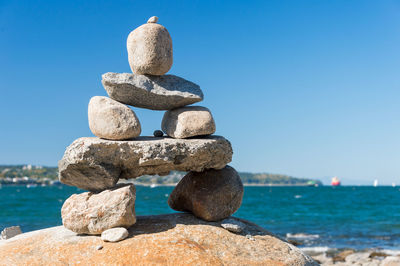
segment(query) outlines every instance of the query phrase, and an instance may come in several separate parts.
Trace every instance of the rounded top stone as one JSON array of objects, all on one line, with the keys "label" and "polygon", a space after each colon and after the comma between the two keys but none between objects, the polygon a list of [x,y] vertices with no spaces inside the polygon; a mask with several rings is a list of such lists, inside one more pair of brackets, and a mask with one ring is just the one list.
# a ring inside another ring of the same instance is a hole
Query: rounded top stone
[{"label": "rounded top stone", "polygon": [[153,16],[149,18],[147,22],[148,23],[157,23],[158,19],[158,17],[157,16]]},{"label": "rounded top stone", "polygon": [[168,30],[163,26],[157,23],[158,19],[157,17],[153,16],[144,24],[133,30],[129,35],[127,41],[128,61],[133,73],[140,75],[145,75],[145,74],[158,76],[163,75],[169,71],[173,63],[172,40]]}]

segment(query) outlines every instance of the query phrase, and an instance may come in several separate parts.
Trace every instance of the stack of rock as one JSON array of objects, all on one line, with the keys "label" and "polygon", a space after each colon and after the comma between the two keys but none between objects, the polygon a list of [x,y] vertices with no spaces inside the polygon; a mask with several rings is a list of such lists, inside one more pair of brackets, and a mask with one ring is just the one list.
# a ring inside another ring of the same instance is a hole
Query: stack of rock
[{"label": "stack of rock", "polygon": [[[188,172],[178,184],[169,197],[168,204],[173,210],[191,212],[196,216],[207,221],[217,221],[229,217],[240,207],[243,195],[243,186],[239,176],[235,170],[227,165],[232,159],[232,148],[230,142],[223,137],[211,135],[217,130],[213,117],[209,109],[199,106],[187,106],[203,100],[203,94],[199,86],[182,78],[172,75],[164,75],[172,67],[172,40],[166,28],[157,23],[157,17],[151,17],[148,22],[130,33],[127,42],[129,63],[133,73],[107,73],[102,76],[102,83],[109,97],[95,96],[90,100],[88,110],[89,126],[95,137],[86,137],[77,139],[68,147],[59,163],[59,176],[60,182],[90,191],[82,194],[75,194],[66,200],[62,208],[63,226],[77,233],[90,234],[100,234],[109,229],[119,227],[127,228],[135,224],[135,189],[133,185],[117,185],[118,180],[134,178],[144,175],[166,175],[172,170]],[[135,113],[127,105],[154,110],[166,110],[161,125],[162,131],[156,130],[153,137],[140,137],[141,127],[139,120]],[[121,232],[121,238],[126,237],[126,232]]]}]

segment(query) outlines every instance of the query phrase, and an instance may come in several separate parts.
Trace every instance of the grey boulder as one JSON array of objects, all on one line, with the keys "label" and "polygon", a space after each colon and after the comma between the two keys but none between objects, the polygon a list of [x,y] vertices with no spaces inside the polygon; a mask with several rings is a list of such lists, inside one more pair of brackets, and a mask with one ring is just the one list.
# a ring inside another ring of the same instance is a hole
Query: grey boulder
[{"label": "grey boulder", "polygon": [[90,99],[88,110],[88,114],[89,126],[93,134],[98,137],[113,140],[123,140],[138,137],[141,132],[141,125],[135,113],[127,106],[107,97],[99,96],[95,96]]},{"label": "grey boulder", "polygon": [[83,189],[93,191],[100,191],[114,186],[117,182],[119,178],[127,179],[134,178],[144,175],[167,175],[171,170],[184,171],[202,171],[206,169],[221,169],[232,160],[232,148],[230,142],[224,138],[219,136],[209,136],[203,138],[182,140],[163,137],[158,138],[150,137],[139,137],[133,140],[127,141],[113,141],[96,138],[80,138],[74,141],[66,150],[63,157],[59,162],[59,178],[62,183]]},{"label": "grey boulder", "polygon": [[113,99],[119,102],[133,106],[154,110],[168,110],[192,104],[203,100],[203,94],[199,86],[194,83],[173,75],[154,76],[146,75],[138,75],[126,73],[115,73],[109,72],[102,75],[102,83],[109,96]]},{"label": "grey boulder", "polygon": [[136,197],[134,185],[128,185],[110,190],[106,190],[96,194],[91,192],[87,192],[79,194],[74,194],[64,202],[61,212],[63,225],[68,229],[79,234],[99,234],[108,229],[116,227],[129,227],[136,222],[135,210],[134,206]]},{"label": "grey boulder", "polygon": [[207,221],[218,221],[226,218],[232,215],[240,207],[243,196],[243,186],[240,177],[234,168],[227,166],[220,170],[208,170],[201,172],[190,172],[185,176],[180,181],[169,196],[168,203],[171,208],[178,211],[185,211],[193,213],[197,217]]},{"label": "grey boulder", "polygon": [[216,129],[215,123],[212,115],[209,109],[204,107],[198,106],[189,106],[175,109],[165,112],[162,122],[162,129],[167,135],[171,137],[180,139],[192,137],[196,136],[209,135],[215,133]]},{"label": "grey boulder", "polygon": [[10,227],[4,228],[2,232],[1,231],[0,239],[6,240],[23,233],[22,232],[20,226],[12,226]]}]

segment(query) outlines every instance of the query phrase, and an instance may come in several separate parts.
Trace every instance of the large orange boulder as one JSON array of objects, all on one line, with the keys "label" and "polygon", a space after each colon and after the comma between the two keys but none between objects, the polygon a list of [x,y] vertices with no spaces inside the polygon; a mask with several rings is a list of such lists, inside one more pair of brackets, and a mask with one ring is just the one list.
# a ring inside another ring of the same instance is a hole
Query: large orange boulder
[{"label": "large orange boulder", "polygon": [[115,243],[103,242],[99,236],[81,236],[60,226],[22,234],[7,240],[0,241],[0,265],[292,265],[317,265],[311,258],[305,255],[297,248],[281,240],[267,231],[247,221],[235,218],[233,220],[239,220],[246,226],[241,234],[236,234],[223,229],[219,222],[207,222],[199,219],[188,213],[177,213],[165,215],[137,217],[137,223],[129,228],[129,237],[123,241]]}]

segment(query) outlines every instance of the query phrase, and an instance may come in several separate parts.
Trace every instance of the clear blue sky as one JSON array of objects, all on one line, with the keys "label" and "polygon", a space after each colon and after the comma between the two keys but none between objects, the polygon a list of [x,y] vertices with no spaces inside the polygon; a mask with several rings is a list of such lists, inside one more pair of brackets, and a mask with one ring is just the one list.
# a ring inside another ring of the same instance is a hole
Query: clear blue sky
[{"label": "clear blue sky", "polygon": [[[126,49],[126,39],[130,31],[147,21],[150,16],[156,15],[172,36],[174,49],[174,64],[169,73],[183,77],[200,85],[206,97],[201,104],[211,109],[217,124],[217,134],[225,136],[233,143],[234,159],[231,165],[240,171],[281,173],[299,177],[326,178],[337,175],[346,183],[371,183],[376,177],[383,183],[400,182],[400,1],[84,1],[0,1],[0,164],[23,164],[27,163],[54,166],[62,156],[65,149],[75,138],[92,135],[87,123],[87,104],[93,95],[107,95],[101,84],[101,74],[108,72],[130,72]],[[141,121],[144,135],[149,135],[160,126],[163,112],[133,108]]]}]

